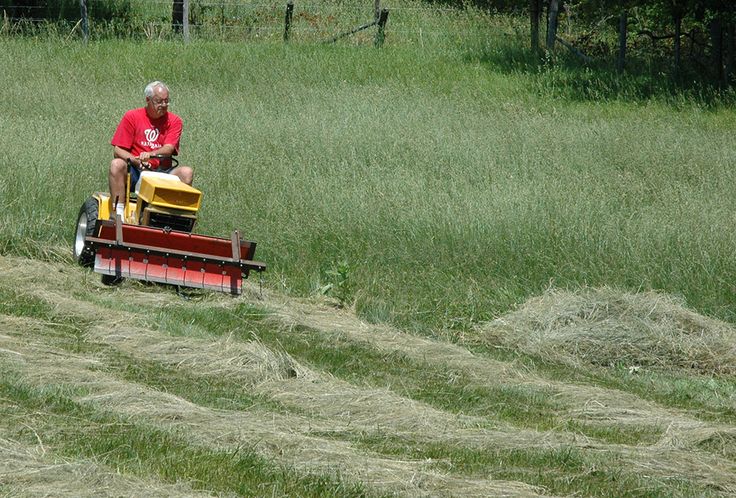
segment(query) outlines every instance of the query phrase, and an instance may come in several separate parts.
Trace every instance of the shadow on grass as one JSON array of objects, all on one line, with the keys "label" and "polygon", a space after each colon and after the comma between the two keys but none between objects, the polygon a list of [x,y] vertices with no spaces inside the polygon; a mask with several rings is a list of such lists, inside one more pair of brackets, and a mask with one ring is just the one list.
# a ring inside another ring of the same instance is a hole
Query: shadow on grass
[{"label": "shadow on grass", "polygon": [[487,42],[474,45],[469,42],[464,48],[466,62],[486,66],[491,70],[506,74],[522,75],[528,82],[530,90],[540,95],[582,102],[589,101],[617,101],[636,102],[655,100],[666,102],[676,106],[693,103],[710,108],[735,105],[736,101],[736,88],[720,88],[701,67],[693,62],[683,65],[678,76],[673,75],[670,60],[648,58],[635,55],[628,57],[626,69],[622,74],[615,70],[609,56],[596,58],[590,63],[585,63],[562,46],[552,56],[541,49],[538,56],[524,45],[522,40],[517,40],[516,45],[494,46]]}]

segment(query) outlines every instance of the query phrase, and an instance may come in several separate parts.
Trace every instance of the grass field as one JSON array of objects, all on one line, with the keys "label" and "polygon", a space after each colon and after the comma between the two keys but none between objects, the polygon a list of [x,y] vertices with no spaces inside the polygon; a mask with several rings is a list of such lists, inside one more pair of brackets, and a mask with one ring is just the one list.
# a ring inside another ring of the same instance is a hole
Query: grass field
[{"label": "grass field", "polygon": [[[530,66],[518,34],[524,21],[461,15],[428,19],[434,38],[396,37],[379,50],[366,43],[246,43],[101,40],[85,45],[61,37],[0,38],[0,360],[0,494],[117,495],[134,488],[147,496],[207,494],[324,496],[443,495],[719,496],[736,494],[733,442],[736,437],[734,213],[734,96],[692,91],[671,94],[664,83],[631,76],[616,82],[600,70],[573,69],[569,64]],[[269,264],[261,297],[256,284],[240,299],[193,292],[188,300],[164,288],[127,283],[113,290],[71,263],[71,238],[77,211],[86,197],[105,186],[111,135],[124,110],[143,104],[142,88],[156,78],[171,85],[172,109],[186,121],[181,159],[195,168],[195,184],[205,195],[197,232],[224,236],[236,227],[258,244],[257,258]],[[396,25],[416,26],[423,19],[393,17]]]}]

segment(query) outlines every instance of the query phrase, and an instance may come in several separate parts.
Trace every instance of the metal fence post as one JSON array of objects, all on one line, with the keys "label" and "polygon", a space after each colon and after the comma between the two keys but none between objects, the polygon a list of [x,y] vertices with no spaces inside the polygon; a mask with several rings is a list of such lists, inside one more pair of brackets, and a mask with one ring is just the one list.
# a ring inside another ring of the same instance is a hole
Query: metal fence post
[{"label": "metal fence post", "polygon": [[290,35],[290,29],[292,21],[293,12],[294,4],[292,0],[288,0],[286,7],[285,20],[284,36],[283,38],[286,43],[289,39]]}]

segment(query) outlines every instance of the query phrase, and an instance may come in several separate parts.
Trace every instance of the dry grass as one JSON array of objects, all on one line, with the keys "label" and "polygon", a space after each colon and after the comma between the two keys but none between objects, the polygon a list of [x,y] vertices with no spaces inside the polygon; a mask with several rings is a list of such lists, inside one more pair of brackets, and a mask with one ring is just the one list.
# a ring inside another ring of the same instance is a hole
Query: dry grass
[{"label": "dry grass", "polygon": [[[185,433],[194,445],[210,448],[254,447],[259,453],[302,470],[333,472],[362,481],[378,489],[410,495],[456,494],[465,496],[534,495],[543,491],[521,482],[463,477],[436,470],[435,462],[386,457],[372,454],[332,435],[381,432],[391,436],[481,450],[573,447],[611,461],[612,466],[664,480],[674,475],[691,477],[727,493],[736,493],[736,467],[728,443],[736,437],[734,427],[704,422],[683,411],[669,409],[619,390],[554,381],[530,371],[520,370],[517,364],[474,355],[460,346],[411,335],[390,327],[365,324],[349,311],[265,292],[260,301],[275,326],[307,325],[324,334],[344,337],[390,352],[397,352],[466,373],[473,385],[511,384],[545,388],[561,403],[560,419],[610,426],[664,427],[664,435],[654,446],[608,445],[573,432],[521,430],[501,422],[492,428],[482,418],[447,413],[389,390],[355,386],[300,364],[282,351],[275,351],[258,342],[234,335],[217,338],[193,327],[186,336],[170,336],[163,330],[148,330],[143,315],[105,304],[120,300],[142,300],[163,306],[173,296],[130,284],[113,290],[103,287],[88,274],[60,263],[45,263],[17,258],[0,258],[0,282],[51,304],[57,316],[94,318],[83,331],[84,341],[102,348],[97,354],[74,353],[57,347],[59,327],[34,318],[2,316],[0,320],[0,362],[32,386],[75,386],[86,391],[74,399],[79,403],[158,427]],[[484,327],[485,334],[508,347],[531,348],[520,336],[575,324],[599,321],[611,325],[617,316],[631,323],[647,323],[652,330],[675,322],[673,335],[700,336],[716,325],[723,341],[731,331],[727,326],[690,313],[663,296],[644,295],[639,306],[634,297],[605,289],[590,292],[596,299],[585,299],[586,294],[551,293],[529,303],[529,313],[526,306]],[[281,414],[257,405],[245,412],[209,408],[168,393],[122,379],[104,369],[104,348],[201,377],[237,379],[245,389],[277,401],[290,411]],[[227,311],[241,300],[208,293],[191,303],[191,307]],[[571,362],[583,361],[562,348],[559,353]],[[68,288],[86,294],[87,300],[69,295]],[[83,489],[94,490],[93,484],[85,484]]]},{"label": "dry grass", "polygon": [[652,292],[633,294],[606,288],[586,288],[578,292],[552,290],[539,297],[531,299],[518,309],[490,323],[484,329],[488,341],[554,361],[563,361],[575,366],[581,365],[647,367],[676,370],[707,375],[736,375],[736,329],[729,324],[702,316],[687,309],[682,301],[671,296]]},{"label": "dry grass", "polygon": [[115,471],[92,461],[67,461],[54,456],[43,444],[39,438],[37,446],[28,446],[3,437],[0,430],[0,492],[3,496],[24,497],[40,497],[79,498],[107,496],[146,497],[168,497],[177,498],[209,496],[192,490],[184,482],[171,485],[119,474]]},{"label": "dry grass", "polygon": [[376,487],[417,496],[430,496],[459,489],[464,496],[487,496],[502,493],[515,496],[527,496],[536,495],[532,487],[521,483],[460,478],[437,472],[431,468],[431,462],[382,458],[361,452],[347,442],[311,435],[311,433],[324,433],[335,427],[332,421],[306,418],[251,410],[247,412],[208,409],[194,404],[176,396],[154,390],[138,384],[121,381],[101,371],[89,369],[89,361],[71,354],[42,347],[24,344],[22,338],[5,337],[0,346],[5,350],[14,352],[13,368],[29,385],[48,388],[54,385],[70,385],[82,387],[88,394],[75,398],[77,402],[133,420],[186,434],[193,444],[211,448],[228,448],[251,447],[263,454],[307,471],[338,472]]}]

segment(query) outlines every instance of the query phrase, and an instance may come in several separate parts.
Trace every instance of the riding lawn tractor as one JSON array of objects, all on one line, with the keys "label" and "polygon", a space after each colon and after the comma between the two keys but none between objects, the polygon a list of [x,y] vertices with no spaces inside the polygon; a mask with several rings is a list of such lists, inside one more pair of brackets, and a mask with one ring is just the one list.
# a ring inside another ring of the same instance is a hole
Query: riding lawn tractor
[{"label": "riding lawn tractor", "polygon": [[[104,284],[114,284],[125,278],[241,294],[243,278],[247,278],[251,270],[264,271],[266,267],[264,263],[252,261],[257,243],[240,239],[239,231],[234,231],[229,239],[192,234],[203,194],[199,190],[181,181],[177,176],[142,168],[137,185],[131,185],[131,168],[135,167],[129,163],[126,184],[123,216],[115,215],[114,201],[108,193],[98,192],[87,199],[80,209],[76,228],[73,255],[78,263],[101,274]],[[170,159],[175,168],[178,164],[176,157],[157,155],[157,159]]]}]

